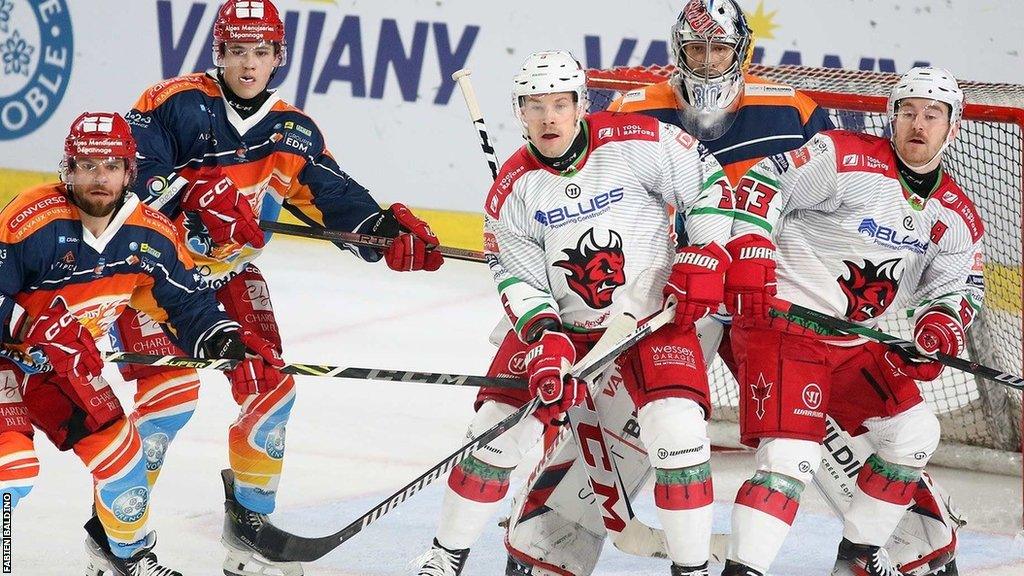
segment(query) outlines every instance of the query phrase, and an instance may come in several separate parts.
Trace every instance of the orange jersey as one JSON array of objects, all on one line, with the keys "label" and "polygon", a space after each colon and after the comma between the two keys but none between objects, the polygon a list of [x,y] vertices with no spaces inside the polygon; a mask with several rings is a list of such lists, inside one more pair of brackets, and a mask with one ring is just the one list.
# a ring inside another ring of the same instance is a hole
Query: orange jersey
[{"label": "orange jersey", "polygon": [[[701,140],[723,167],[731,184],[735,186],[743,175],[756,163],[766,157],[798,148],[817,133],[834,127],[825,110],[819,108],[812,99],[788,86],[774,83],[747,73],[743,93],[740,97],[735,119],[724,135],[714,140]],[[639,112],[686,129],[681,123],[678,112],[681,105],[669,80],[624,93],[607,108],[613,112]]]},{"label": "orange jersey", "polygon": [[[175,222],[204,279],[216,289],[260,252],[248,245],[214,246],[196,213],[182,213],[179,204],[191,181],[214,169],[224,171],[249,200],[255,214],[273,221],[283,206],[305,222],[337,230],[356,231],[376,217],[380,209],[367,190],[342,171],[329,151],[318,127],[305,113],[282,100],[274,92],[253,115],[243,119],[226,101],[221,85],[213,72],[186,75],[165,81],[146,90],[126,117],[138,144],[139,168],[137,192],[145,203],[158,209]],[[379,251],[365,249],[357,251],[362,258],[372,261],[380,259]]]},{"label": "orange jersey", "polygon": [[103,233],[97,238],[83,226],[78,209],[70,200],[64,185],[58,183],[39,186],[22,192],[0,214],[0,318],[5,324],[9,322],[15,303],[21,306],[30,320],[49,308],[57,297],[63,298],[67,307],[96,338],[102,337],[127,305],[143,311],[159,322],[167,322],[182,347],[198,355],[199,344],[207,335],[235,324],[220,309],[211,292],[201,292],[192,259],[177,238],[172,224],[160,213],[142,204],[135,195],[130,193]]}]

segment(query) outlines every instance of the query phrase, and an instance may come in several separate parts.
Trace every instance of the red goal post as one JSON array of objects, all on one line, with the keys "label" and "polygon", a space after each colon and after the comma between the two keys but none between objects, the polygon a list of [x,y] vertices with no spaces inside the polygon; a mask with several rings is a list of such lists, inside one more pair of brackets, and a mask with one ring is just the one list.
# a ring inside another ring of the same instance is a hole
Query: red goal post
[{"label": "red goal post", "polygon": [[[1024,320],[1024,283],[1021,276],[1024,184],[1024,85],[960,82],[967,100],[961,132],[945,159],[946,166],[977,205],[986,225],[986,306],[969,335],[969,357],[1010,373],[1024,373]],[[939,416],[943,429],[943,443],[934,463],[1020,475],[1023,421],[1020,392],[949,369],[935,382],[922,384],[923,394]],[[801,90],[827,110],[838,128],[887,134],[886,106],[888,94],[899,75],[887,73],[795,66],[750,66],[751,74]],[[675,71],[673,66],[650,66],[586,71],[593,109],[605,109],[616,94],[666,80]],[[713,436],[723,439],[735,435],[736,385],[718,360],[711,369],[716,416]],[[888,331],[907,336],[910,323],[896,320],[882,326]]]}]

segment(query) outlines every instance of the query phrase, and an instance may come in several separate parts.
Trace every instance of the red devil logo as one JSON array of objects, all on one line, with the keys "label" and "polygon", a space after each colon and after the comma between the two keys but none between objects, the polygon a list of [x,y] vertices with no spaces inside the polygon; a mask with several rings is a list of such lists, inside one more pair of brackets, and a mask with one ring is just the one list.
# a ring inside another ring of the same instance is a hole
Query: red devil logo
[{"label": "red devil logo", "polygon": [[836,279],[847,298],[847,307],[846,316],[853,321],[862,321],[879,316],[887,309],[895,297],[899,284],[899,277],[896,268],[901,261],[899,258],[884,261],[877,265],[867,260],[862,268],[849,261],[844,261],[850,274],[849,278],[842,276]]},{"label": "red devil logo", "polygon": [[601,245],[596,242],[593,227],[579,239],[576,248],[563,250],[567,258],[553,264],[568,271],[567,280],[569,288],[579,295],[588,306],[594,309],[604,309],[612,303],[613,293],[616,288],[625,284],[624,264],[625,258],[622,248],[622,240],[619,234],[610,230],[607,244]]}]

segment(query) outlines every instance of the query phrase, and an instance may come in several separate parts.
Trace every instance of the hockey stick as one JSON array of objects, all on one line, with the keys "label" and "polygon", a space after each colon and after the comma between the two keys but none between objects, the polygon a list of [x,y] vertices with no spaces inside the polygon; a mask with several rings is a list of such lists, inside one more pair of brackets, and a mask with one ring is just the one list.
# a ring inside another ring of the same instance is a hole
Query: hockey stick
[{"label": "hockey stick", "polygon": [[[286,374],[353,379],[461,386],[525,389],[529,386],[524,380],[496,377],[384,369],[302,364],[291,363],[282,368],[281,372]],[[101,359],[106,362],[199,369],[211,369],[225,371],[235,368],[240,361],[231,359],[201,359],[182,356],[166,355],[153,355],[118,352],[101,351]],[[32,369],[36,372],[47,372],[53,369],[48,363],[40,364],[32,359],[7,348],[0,348],[0,358],[6,358],[21,366]]]},{"label": "hockey stick", "polygon": [[[289,224],[267,220],[260,220],[260,226],[263,230],[286,235],[337,242],[373,248],[386,248],[392,244],[394,239],[353,232],[347,232],[307,226]],[[485,262],[483,252],[446,246],[440,246],[436,249],[447,258],[481,263]]]},{"label": "hockey stick", "polygon": [[[254,548],[268,558],[281,561],[311,562],[320,558],[356,535],[364,528],[392,510],[452,469],[466,458],[501,434],[532,415],[540,403],[540,398],[535,398],[488,430],[479,435],[341,530],[331,535],[320,537],[305,537],[283,533],[279,531],[258,532]],[[572,367],[571,374],[578,378],[589,379],[604,369],[607,364],[629,347],[670,321],[674,314],[674,307],[670,307],[630,333],[616,334],[607,330],[591,351]]]},{"label": "hockey stick", "polygon": [[[508,378],[496,378],[480,376],[383,369],[288,363],[280,371],[286,374],[341,378],[464,386],[490,387],[527,389],[526,381]],[[102,359],[107,362],[200,369],[204,368],[225,371],[235,368],[240,360],[226,359],[201,359],[169,355],[150,355],[119,352],[101,352]]]},{"label": "hockey stick", "polygon": [[885,333],[881,331],[838,318],[779,299],[774,297],[772,306],[778,313],[796,319],[798,323],[810,323],[850,334],[855,334],[886,345],[903,355],[919,359],[935,360],[943,364],[971,374],[995,381],[1015,389],[1024,390],[1024,378],[957,357],[941,353],[926,355],[918,351],[914,343]]},{"label": "hockey stick", "polygon": [[499,167],[494,148],[489,142],[489,137],[473,87],[470,81],[471,70],[461,69],[452,74],[451,79],[458,83],[470,115],[471,120],[476,128],[482,150],[486,158],[493,180],[497,179]]}]

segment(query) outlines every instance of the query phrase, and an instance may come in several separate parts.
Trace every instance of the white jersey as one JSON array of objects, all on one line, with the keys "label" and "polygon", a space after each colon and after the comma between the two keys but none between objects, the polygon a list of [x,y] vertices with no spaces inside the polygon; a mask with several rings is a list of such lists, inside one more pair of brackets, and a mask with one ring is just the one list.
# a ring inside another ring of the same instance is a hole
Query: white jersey
[{"label": "white jersey", "polygon": [[732,193],[720,165],[702,145],[680,129],[643,115],[598,113],[584,118],[589,145],[585,156],[563,174],[543,164],[524,146],[504,164],[485,204],[485,253],[510,321],[524,341],[535,319],[557,316],[567,331],[590,331],[603,329],[611,317],[627,310],[642,319],[660,309],[674,251],[666,205],[674,206],[686,216],[686,230],[691,244],[727,243],[732,223]]},{"label": "white jersey", "polygon": [[947,309],[967,328],[982,305],[984,296],[982,243],[983,225],[975,206],[946,172],[925,200],[905,189],[897,172],[895,153],[888,139],[837,130],[820,133],[801,148],[763,160],[736,186],[734,234],[756,233],[773,238],[777,246],[778,297],[800,305],[871,326],[886,314],[940,307]]}]

